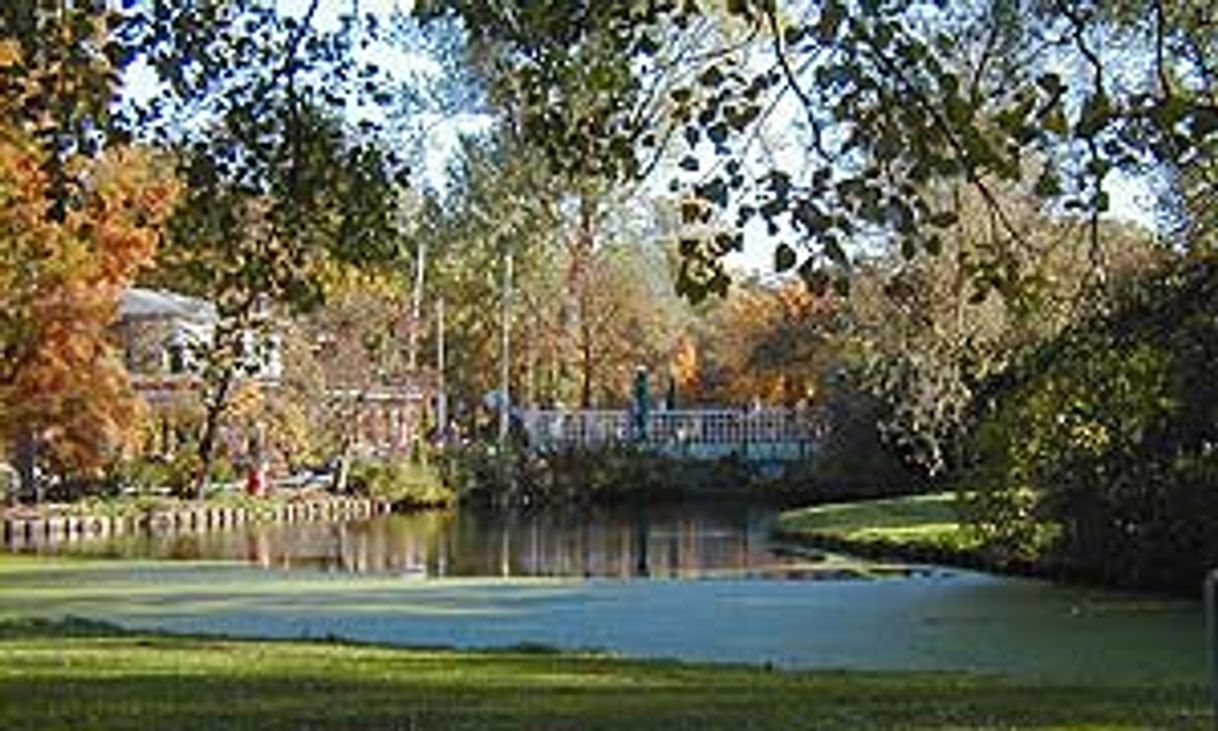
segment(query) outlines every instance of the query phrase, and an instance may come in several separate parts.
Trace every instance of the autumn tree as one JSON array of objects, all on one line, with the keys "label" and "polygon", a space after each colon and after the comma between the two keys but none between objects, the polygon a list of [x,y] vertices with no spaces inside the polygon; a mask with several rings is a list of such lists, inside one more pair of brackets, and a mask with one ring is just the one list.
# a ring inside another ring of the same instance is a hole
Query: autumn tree
[{"label": "autumn tree", "polygon": [[557,279],[561,267],[551,254],[559,223],[557,197],[550,179],[526,151],[516,150],[500,139],[465,139],[450,171],[451,189],[444,199],[432,195],[425,203],[415,235],[427,245],[430,300],[445,299],[448,370],[444,377],[456,403],[470,408],[481,402],[484,395],[499,388],[498,369],[489,366],[500,362],[499,339],[503,313],[503,281],[508,256],[513,260],[512,307],[519,329],[512,327],[513,353],[530,360],[535,375],[541,383],[548,368],[537,364],[557,357],[562,344],[554,339],[556,305],[561,302]]},{"label": "autumn tree", "polygon": [[[1087,225],[1041,214],[1034,196],[1002,191],[1004,209],[1019,236],[993,237],[991,220],[978,200],[958,222],[943,232],[942,251],[935,256],[922,251],[910,258],[891,250],[859,264],[846,305],[842,345],[855,353],[867,389],[891,408],[883,423],[887,435],[934,474],[959,464],[958,451],[985,386],[1019,364],[1021,360],[1074,324],[1101,311],[1118,286],[1151,269],[1165,254],[1147,232],[1129,224],[1103,223],[1098,261]],[[968,191],[956,191],[961,200],[969,200]]]},{"label": "autumn tree", "polygon": [[837,359],[838,316],[841,306],[832,296],[815,296],[799,283],[789,281],[783,284],[747,281],[738,285],[727,300],[705,305],[696,326],[698,399],[708,403],[742,405],[757,402],[768,404],[793,406],[800,402],[811,403],[821,399],[825,373]]},{"label": "autumn tree", "polygon": [[[73,121],[34,111],[47,101],[52,78],[67,86],[59,101],[70,101],[74,92],[100,104],[108,98],[111,67],[87,51],[105,43],[105,22],[83,10],[77,15],[88,33],[67,29],[35,13],[25,18],[36,27],[23,26],[7,15],[0,40],[0,224],[3,241],[0,252],[0,436],[7,443],[14,441],[25,486],[33,485],[35,448],[46,445],[44,463],[65,474],[84,474],[112,460],[133,435],[140,413],[119,354],[110,342],[108,329],[117,316],[118,299],[140,270],[151,264],[159,238],[159,228],[173,208],[178,190],[164,164],[145,151],[117,144],[103,148],[67,144],[65,124],[79,132],[89,117]],[[75,33],[75,47],[51,53],[45,34]],[[39,140],[60,139],[53,156]]]},{"label": "autumn tree", "polygon": [[[375,393],[388,389],[400,393],[431,381],[431,371],[411,370],[408,351],[411,329],[419,326],[411,320],[405,272],[388,271],[372,272],[341,266],[328,275],[326,303],[300,321],[299,342],[305,352],[297,352],[298,359],[288,366],[284,386],[298,393],[298,401],[306,407],[320,454],[337,461],[334,489],[344,492],[365,409]],[[311,383],[302,383],[302,377],[310,377]]]},{"label": "autumn tree", "polygon": [[457,168],[450,197],[432,206],[433,222],[424,227],[435,244],[428,247],[436,271],[430,280],[447,305],[451,384],[459,399],[471,404],[499,387],[498,373],[484,364],[500,362],[499,335],[503,313],[502,273],[505,256],[510,253],[515,263],[510,302],[513,394],[523,404],[616,405],[624,401],[635,368],[643,364],[663,373],[675,333],[676,305],[663,255],[664,234],[653,225],[653,213],[644,199],[619,192],[571,191],[568,177],[555,175],[534,150],[501,138],[468,144]]}]

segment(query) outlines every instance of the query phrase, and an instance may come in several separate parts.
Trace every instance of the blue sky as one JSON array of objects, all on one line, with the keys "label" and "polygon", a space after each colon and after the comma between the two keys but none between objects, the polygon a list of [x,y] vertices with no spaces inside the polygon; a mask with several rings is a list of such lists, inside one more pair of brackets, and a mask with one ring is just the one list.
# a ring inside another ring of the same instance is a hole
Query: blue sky
[{"label": "blue sky", "polygon": [[[421,139],[402,139],[402,147],[418,149],[416,180],[420,186],[439,190],[444,187],[447,168],[452,159],[461,136],[487,130],[493,123],[492,117],[475,111],[453,113],[436,110],[417,114],[415,128],[426,130]],[[395,79],[425,86],[444,82],[445,69],[423,50],[381,42],[362,52],[366,60],[373,61]],[[1109,218],[1134,222],[1149,227],[1154,227],[1154,200],[1147,182],[1115,172],[1105,183],[1113,201]],[[757,164],[774,164],[789,170],[798,170],[802,163],[802,148],[794,123],[797,113],[792,105],[789,109],[780,108],[769,122],[767,136],[771,141],[768,160],[758,160]],[[397,13],[409,11],[413,3],[409,0],[322,0],[315,20],[323,29],[336,27],[339,16],[354,11],[373,14],[387,22]],[[746,232],[745,251],[728,256],[727,262],[732,268],[771,272],[775,240],[766,235],[761,226],[751,226]],[[137,64],[129,70],[126,79],[126,95],[137,102],[156,95],[155,75],[147,67]],[[292,14],[303,15],[311,0],[279,0],[280,7]],[[672,171],[660,170],[654,185],[644,187],[660,193],[664,190]],[[713,154],[709,149],[702,152],[707,169],[714,165]],[[379,110],[353,110],[353,114],[382,114]]]}]

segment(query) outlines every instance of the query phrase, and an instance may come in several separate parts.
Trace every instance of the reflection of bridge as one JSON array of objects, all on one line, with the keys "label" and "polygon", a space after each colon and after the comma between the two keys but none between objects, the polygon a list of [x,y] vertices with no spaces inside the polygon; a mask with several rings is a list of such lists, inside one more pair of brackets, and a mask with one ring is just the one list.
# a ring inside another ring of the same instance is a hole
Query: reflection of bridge
[{"label": "reflection of bridge", "polygon": [[784,462],[804,459],[812,456],[823,435],[823,420],[819,412],[801,409],[766,408],[762,409],[713,409],[656,411],[648,414],[646,427],[640,435],[630,413],[624,410],[591,410],[587,411],[535,410],[522,413],[524,427],[532,449],[549,452],[573,449],[597,449],[630,445],[679,457],[694,459],[714,459],[735,455],[748,461],[765,462]]}]

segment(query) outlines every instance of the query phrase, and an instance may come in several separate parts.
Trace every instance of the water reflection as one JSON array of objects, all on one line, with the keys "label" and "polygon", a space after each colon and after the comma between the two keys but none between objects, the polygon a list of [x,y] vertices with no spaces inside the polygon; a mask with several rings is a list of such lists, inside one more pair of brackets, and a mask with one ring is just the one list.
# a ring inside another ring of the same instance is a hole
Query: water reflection
[{"label": "water reflection", "polygon": [[721,574],[772,575],[805,570],[809,556],[777,551],[768,538],[775,511],[759,506],[697,503],[667,506],[607,508],[556,509],[506,513],[471,510],[387,516],[353,522],[250,526],[225,532],[131,535],[59,546],[57,550],[130,558],[239,560],[269,568],[315,568],[333,571],[392,573],[420,577],[528,576],[539,577],[701,577]]}]

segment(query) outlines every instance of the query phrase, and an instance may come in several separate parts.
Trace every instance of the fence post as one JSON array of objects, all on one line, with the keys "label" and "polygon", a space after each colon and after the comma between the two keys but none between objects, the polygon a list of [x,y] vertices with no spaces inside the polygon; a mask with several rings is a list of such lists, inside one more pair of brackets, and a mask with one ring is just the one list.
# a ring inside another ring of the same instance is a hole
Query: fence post
[{"label": "fence post", "polygon": [[1218,731],[1218,569],[1209,571],[1205,583],[1205,598],[1207,622],[1207,631],[1208,653],[1210,666],[1211,702],[1214,715],[1213,726]]}]

